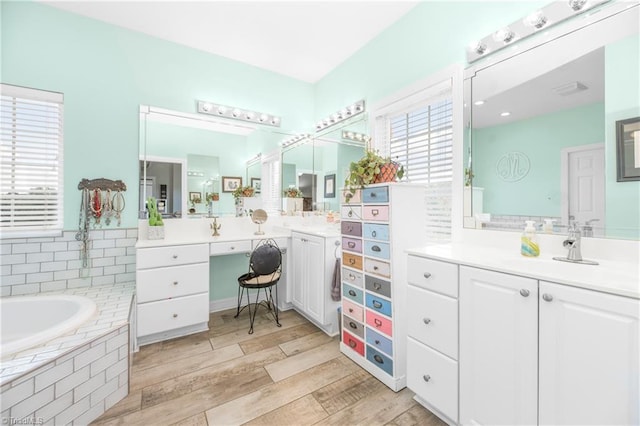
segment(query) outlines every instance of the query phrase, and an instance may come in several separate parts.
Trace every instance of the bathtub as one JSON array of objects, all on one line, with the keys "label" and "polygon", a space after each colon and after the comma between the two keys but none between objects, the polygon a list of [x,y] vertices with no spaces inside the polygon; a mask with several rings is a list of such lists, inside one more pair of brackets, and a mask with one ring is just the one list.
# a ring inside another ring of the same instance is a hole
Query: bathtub
[{"label": "bathtub", "polygon": [[51,295],[49,296],[32,296],[1,298],[0,303],[1,330],[0,349],[2,358],[46,342],[77,328],[97,312],[95,301],[82,296],[68,295]]}]

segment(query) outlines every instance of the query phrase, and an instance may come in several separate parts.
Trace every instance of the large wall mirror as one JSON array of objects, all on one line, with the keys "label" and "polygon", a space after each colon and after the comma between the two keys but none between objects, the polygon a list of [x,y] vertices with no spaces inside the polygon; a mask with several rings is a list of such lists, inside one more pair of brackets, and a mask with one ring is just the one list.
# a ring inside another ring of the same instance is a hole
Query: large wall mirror
[{"label": "large wall mirror", "polygon": [[292,187],[298,188],[302,193],[302,200],[297,205],[283,197],[283,210],[288,212],[298,209],[305,211],[339,211],[340,199],[340,190],[343,186],[351,162],[359,159],[364,155],[365,144],[361,141],[352,140],[343,137],[343,131],[348,131],[354,133],[366,134],[368,130],[366,116],[364,114],[340,125],[315,134],[310,138],[289,148],[284,148],[282,154],[282,188],[283,192]]},{"label": "large wall mirror", "polygon": [[277,150],[277,142],[288,135],[278,130],[265,129],[255,126],[210,119],[187,113],[143,106],[140,115],[140,217],[146,217],[145,201],[150,195],[158,199],[159,208],[164,218],[199,217],[210,215],[236,215],[235,201],[231,192],[225,192],[222,186],[222,177],[240,178],[243,185],[259,184],[261,170],[259,161],[247,169],[247,160],[254,157],[267,146]]},{"label": "large wall mirror", "polygon": [[[632,239],[640,238],[640,181],[616,182],[616,121],[640,116],[640,36],[640,7],[634,4],[605,18],[519,54],[488,64],[469,67],[465,80],[465,168],[472,170],[465,176],[464,211],[466,227],[502,230],[522,230],[525,220],[535,220],[540,228],[549,232],[566,233],[568,225],[573,219],[583,226],[584,236]],[[541,227],[545,220],[553,226]]]}]

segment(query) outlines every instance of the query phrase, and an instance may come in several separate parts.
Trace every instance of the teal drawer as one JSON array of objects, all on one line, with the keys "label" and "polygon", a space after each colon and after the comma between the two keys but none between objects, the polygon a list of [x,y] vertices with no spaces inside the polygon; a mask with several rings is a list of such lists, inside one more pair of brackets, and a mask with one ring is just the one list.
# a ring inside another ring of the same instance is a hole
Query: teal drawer
[{"label": "teal drawer", "polygon": [[364,251],[365,255],[366,255],[383,259],[390,259],[390,247],[388,243],[384,243],[375,241],[365,241],[365,246]]},{"label": "teal drawer", "polygon": [[387,186],[380,187],[365,188],[363,191],[363,203],[385,203],[389,201],[389,195]]},{"label": "teal drawer", "polygon": [[393,344],[392,340],[371,329],[372,328],[366,328],[366,340],[368,344],[390,356],[393,356]]},{"label": "teal drawer", "polygon": [[390,375],[393,375],[393,361],[388,357],[381,352],[367,345],[366,352],[366,357],[370,362]]},{"label": "teal drawer", "polygon": [[343,297],[344,297],[348,298],[360,304],[364,303],[363,302],[363,290],[351,286],[343,283]]},{"label": "teal drawer", "polygon": [[366,297],[366,306],[377,312],[381,313],[391,318],[392,313],[391,302],[387,300],[378,297],[367,292]]},{"label": "teal drawer", "polygon": [[389,241],[389,226],[386,224],[381,224],[365,223],[363,226],[363,237],[369,239],[374,239],[384,241]]}]

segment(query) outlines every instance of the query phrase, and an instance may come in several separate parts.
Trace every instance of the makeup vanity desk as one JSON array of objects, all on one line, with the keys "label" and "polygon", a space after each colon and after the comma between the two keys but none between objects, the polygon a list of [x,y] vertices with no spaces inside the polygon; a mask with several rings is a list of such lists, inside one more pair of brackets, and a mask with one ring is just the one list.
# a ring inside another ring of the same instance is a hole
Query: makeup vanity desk
[{"label": "makeup vanity desk", "polygon": [[[334,263],[333,259],[334,241],[338,240],[339,231],[328,228],[292,227],[275,227],[265,230],[265,235],[254,235],[255,227],[246,223],[241,227],[228,226],[221,229],[221,236],[213,237],[208,229],[209,221],[192,220],[182,223],[193,224],[199,229],[187,229],[183,226],[169,228],[165,225],[165,238],[160,240],[139,239],[136,245],[137,258],[136,273],[137,343],[143,345],[208,330],[210,307],[210,257],[248,253],[263,239],[273,239],[283,252],[283,274],[278,288],[279,309],[295,308],[327,333],[338,326],[324,320],[325,315],[318,317],[309,317],[291,298],[300,291],[293,287],[293,280],[287,279],[288,264],[301,262],[293,253],[287,253],[293,236],[294,243],[301,238],[306,241],[318,240],[325,248],[320,254],[325,260],[317,259],[318,253],[314,254],[313,263],[323,263],[325,267],[316,283],[328,298],[330,290],[331,269]],[[324,311],[330,311],[330,299],[325,299]],[[238,272],[238,277],[248,270],[248,258],[247,266]],[[140,235],[146,235],[146,229],[140,225]],[[330,318],[336,317],[335,308],[333,314]],[[298,270],[292,270],[295,276]]]}]

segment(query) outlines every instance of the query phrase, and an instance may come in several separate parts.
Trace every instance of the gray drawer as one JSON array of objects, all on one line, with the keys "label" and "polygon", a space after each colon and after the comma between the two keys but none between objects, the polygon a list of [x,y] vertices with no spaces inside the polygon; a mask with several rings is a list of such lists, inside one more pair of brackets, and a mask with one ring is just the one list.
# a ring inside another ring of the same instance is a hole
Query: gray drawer
[{"label": "gray drawer", "polygon": [[392,284],[388,281],[383,280],[377,277],[366,275],[365,278],[365,286],[367,290],[374,292],[389,298],[391,297],[391,291],[390,286]]}]

